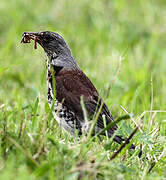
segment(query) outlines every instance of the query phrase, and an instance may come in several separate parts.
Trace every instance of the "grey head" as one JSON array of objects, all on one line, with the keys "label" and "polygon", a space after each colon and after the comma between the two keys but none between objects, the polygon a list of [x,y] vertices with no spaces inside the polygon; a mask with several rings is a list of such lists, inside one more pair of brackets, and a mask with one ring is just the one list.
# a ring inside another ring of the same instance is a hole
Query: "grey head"
[{"label": "grey head", "polygon": [[78,67],[74,59],[68,46],[62,36],[54,32],[46,31],[42,31],[44,32],[24,32],[23,37],[27,37],[30,39],[32,39],[41,45],[46,53],[49,59],[50,63],[57,66],[61,66],[65,68],[78,68]]}]

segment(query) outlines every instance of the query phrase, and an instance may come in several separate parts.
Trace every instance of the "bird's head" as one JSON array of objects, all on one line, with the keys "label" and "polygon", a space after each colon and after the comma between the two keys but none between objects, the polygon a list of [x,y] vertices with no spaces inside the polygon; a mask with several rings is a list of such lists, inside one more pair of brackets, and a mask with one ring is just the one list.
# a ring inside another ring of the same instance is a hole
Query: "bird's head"
[{"label": "bird's head", "polygon": [[[52,32],[48,31],[44,31],[42,32],[24,32],[22,42],[26,43],[29,42],[30,42],[31,39],[35,41],[41,45],[47,54],[48,53],[56,53],[58,55],[62,55],[60,54],[66,55],[70,54],[70,50],[67,45],[63,38],[59,34]],[[29,41],[27,41],[28,39]]]},{"label": "bird's head", "polygon": [[58,34],[54,32],[46,31],[42,31],[44,32],[25,32],[23,33],[23,37],[21,41],[21,42],[26,43],[30,43],[31,38],[35,42],[34,46],[35,50],[37,47],[37,43],[38,43],[42,46],[50,60],[53,61],[51,60],[55,61],[55,59],[57,59],[62,62],[61,63],[61,64],[63,63],[67,65],[74,65],[75,63],[75,62],[71,54],[71,52],[68,46],[63,38],[63,37]]}]

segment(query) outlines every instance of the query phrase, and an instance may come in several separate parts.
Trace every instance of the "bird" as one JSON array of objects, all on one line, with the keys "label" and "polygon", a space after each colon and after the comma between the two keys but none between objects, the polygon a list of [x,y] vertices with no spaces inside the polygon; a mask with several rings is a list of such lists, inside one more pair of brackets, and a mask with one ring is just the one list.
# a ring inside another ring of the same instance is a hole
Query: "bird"
[{"label": "bird", "polygon": [[[83,134],[84,130],[89,130],[91,123],[87,124],[85,119],[81,101],[82,98],[89,122],[93,121],[95,113],[98,111],[101,104],[103,105],[99,114],[93,133],[94,135],[105,128],[104,120],[107,125],[115,120],[107,106],[103,101],[94,85],[90,80],[79,67],[74,58],[69,47],[62,36],[57,33],[49,31],[45,31],[41,32],[24,32],[22,38],[21,43],[30,43],[31,40],[34,40],[34,48],[37,49],[37,43],[43,48],[47,56],[46,62],[47,74],[47,83],[48,89],[47,98],[49,106],[51,110],[56,121],[58,122],[59,126],[68,131],[73,137],[77,133],[79,137]],[[115,125],[107,130],[108,137],[112,137],[119,126]],[[120,144],[126,139],[116,134],[113,138],[114,141]],[[135,145],[132,144],[130,149],[135,149]]]}]

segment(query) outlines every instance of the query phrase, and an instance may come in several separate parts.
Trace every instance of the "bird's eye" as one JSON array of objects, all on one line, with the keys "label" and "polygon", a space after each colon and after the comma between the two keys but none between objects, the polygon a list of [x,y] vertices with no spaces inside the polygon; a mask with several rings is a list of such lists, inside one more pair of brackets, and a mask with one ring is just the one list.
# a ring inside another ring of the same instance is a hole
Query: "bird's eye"
[{"label": "bird's eye", "polygon": [[44,36],[44,40],[47,41],[51,40],[50,39],[49,36]]},{"label": "bird's eye", "polygon": [[45,37],[44,35],[44,40],[47,42],[49,42],[53,40],[54,39],[50,36],[46,35]]}]

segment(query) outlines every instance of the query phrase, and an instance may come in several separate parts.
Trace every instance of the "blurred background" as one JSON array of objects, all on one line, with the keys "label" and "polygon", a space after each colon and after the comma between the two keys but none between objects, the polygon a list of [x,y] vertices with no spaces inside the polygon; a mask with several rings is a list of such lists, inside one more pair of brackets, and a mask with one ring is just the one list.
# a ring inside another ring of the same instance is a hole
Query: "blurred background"
[{"label": "blurred background", "polygon": [[47,89],[45,79],[46,72],[45,69],[45,61],[46,57],[41,47],[36,50],[33,47],[33,43],[29,44],[21,44],[20,42],[23,31],[41,31],[48,30],[56,32],[62,35],[68,44],[78,64],[95,85],[103,98],[108,87],[116,73],[118,65],[120,59],[123,58],[119,74],[106,102],[115,116],[121,114],[120,104],[125,107],[131,112],[138,114],[146,110],[153,109],[165,110],[166,99],[166,80],[165,76],[166,72],[165,62],[166,52],[166,4],[165,0],[150,0],[146,1],[136,0],[120,1],[112,0],[96,0],[89,2],[88,0],[80,1],[74,0],[70,1],[66,0],[49,0],[45,1],[41,0],[32,1],[12,0],[9,1],[1,0],[0,5],[0,92],[0,104],[6,104],[9,108],[17,106],[17,101],[25,105],[35,101],[37,95],[46,98]]},{"label": "blurred background", "polygon": [[[46,71],[45,62],[46,56],[42,48],[38,46],[37,50],[33,49],[34,44],[20,44],[23,32],[28,31],[43,31],[47,30],[57,32],[63,36],[70,48],[74,57],[81,68],[94,84],[103,98],[107,90],[113,79],[115,78],[120,60],[122,60],[119,73],[107,99],[106,103],[115,118],[125,114],[119,105],[121,105],[126,108],[129,113],[133,113],[136,118],[140,116],[144,111],[155,110],[166,110],[166,4],[166,0],[130,0],[126,1],[122,0],[95,0],[91,1],[87,0],[34,0],[25,1],[21,0],[0,0],[0,118],[2,123],[0,123],[0,134],[2,131],[2,150],[0,147],[0,152],[4,158],[0,158],[0,170],[5,166],[6,154],[9,150],[13,156],[8,158],[8,164],[3,179],[9,179],[9,171],[14,172],[10,174],[12,180],[16,172],[16,161],[21,180],[25,176],[29,179],[29,164],[24,162],[25,158],[24,153],[20,153],[20,145],[18,149],[12,148],[9,142],[4,143],[4,137],[6,132],[26,150],[33,155],[37,152],[41,143],[40,136],[45,119],[49,119],[46,96],[47,91],[46,82]],[[146,113],[142,119],[143,123],[143,132],[137,140],[138,144],[142,143],[143,141],[150,156],[154,154],[159,156],[162,152],[165,146],[166,120],[166,113],[152,113]],[[77,144],[75,150],[64,156],[69,148],[61,144],[58,147],[49,145],[49,140],[47,139],[48,144],[47,148],[52,150],[52,156],[41,156],[41,161],[47,158],[57,162],[55,165],[57,173],[65,174],[61,171],[65,163],[70,163],[65,166],[70,170],[71,163],[76,167],[78,163],[77,158],[73,152],[77,151]],[[124,163],[121,165],[122,171],[133,174],[142,178],[142,170],[139,170],[140,165],[135,156],[136,161],[131,163],[133,170],[132,172],[127,163],[124,171]],[[60,139],[64,139],[59,132],[59,127],[54,130],[51,119],[48,124],[52,128],[47,135],[51,133],[58,143]],[[122,123],[122,130],[128,135],[133,129],[124,126],[134,125],[129,121]],[[161,161],[162,165],[158,172],[165,172],[165,162]],[[22,124],[25,131],[21,140],[20,135]],[[151,130],[155,132],[156,137],[148,136]],[[113,168],[119,168],[119,165],[115,165],[108,174],[109,178]],[[22,173],[24,168],[27,164],[28,170]],[[147,148],[153,143],[156,148]],[[55,149],[60,156],[54,156]],[[99,145],[96,146],[98,151],[102,150]],[[145,138],[153,138],[153,142]],[[103,152],[98,152],[100,158]],[[118,163],[122,163],[120,157]],[[112,167],[108,161],[108,167]],[[142,168],[146,170],[146,164]],[[87,157],[87,162],[91,158]],[[42,171],[46,171],[44,166]]]},{"label": "blurred background", "polygon": [[124,105],[131,112],[138,113],[150,109],[152,89],[151,82],[153,85],[153,109],[165,109],[166,99],[166,80],[165,76],[166,72],[165,62],[166,52],[166,4],[164,0],[150,0],[146,1],[136,0],[130,0],[126,2],[122,0],[104,0],[102,1],[96,0],[89,2],[88,0],[80,1],[75,0],[71,1],[65,0],[49,0],[45,1],[41,0],[32,1],[12,0],[9,1],[1,0],[0,5],[0,92],[0,103],[15,107],[15,102],[17,98],[24,104],[29,103],[35,99],[38,94],[46,95],[45,71],[45,54],[39,45],[37,50],[34,50],[33,43],[27,45],[20,44],[21,36],[24,31],[41,31],[48,30],[57,32],[62,35],[68,44],[76,60],[79,65],[96,86],[102,97],[103,97],[116,72],[120,57],[124,58],[121,67],[121,71],[110,93],[107,104],[109,105],[116,116],[120,113],[119,104]]}]

